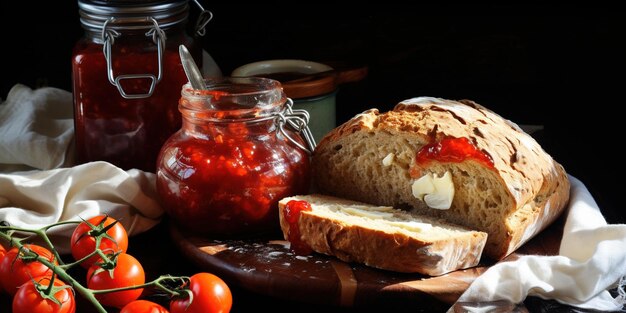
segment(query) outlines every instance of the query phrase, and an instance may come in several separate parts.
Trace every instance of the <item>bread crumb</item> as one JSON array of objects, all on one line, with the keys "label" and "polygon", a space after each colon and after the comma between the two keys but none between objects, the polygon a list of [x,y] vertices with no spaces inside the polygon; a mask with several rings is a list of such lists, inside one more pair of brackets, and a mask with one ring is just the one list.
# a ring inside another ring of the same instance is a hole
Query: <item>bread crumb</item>
[{"label": "bread crumb", "polygon": [[275,258],[283,254],[283,252],[279,251],[275,251],[268,253],[268,257],[273,258]]},{"label": "bread crumb", "polygon": [[391,165],[394,159],[394,155],[393,153],[389,153],[385,158],[383,158],[382,162],[383,166],[385,166],[386,167]]}]

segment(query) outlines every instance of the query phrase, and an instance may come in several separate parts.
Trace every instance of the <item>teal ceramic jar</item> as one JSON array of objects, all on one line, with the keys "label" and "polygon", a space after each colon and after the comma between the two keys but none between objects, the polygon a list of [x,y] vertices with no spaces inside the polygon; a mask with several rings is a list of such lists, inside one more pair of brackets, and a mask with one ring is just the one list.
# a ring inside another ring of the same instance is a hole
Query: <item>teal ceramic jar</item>
[{"label": "teal ceramic jar", "polygon": [[309,112],[310,116],[309,126],[316,141],[320,141],[326,133],[336,127],[336,110],[337,76],[333,68],[325,64],[303,60],[269,60],[256,62],[244,65],[234,70],[231,75],[235,77],[246,77],[253,76],[270,78],[280,81],[287,96],[294,100],[294,109],[303,109]]}]

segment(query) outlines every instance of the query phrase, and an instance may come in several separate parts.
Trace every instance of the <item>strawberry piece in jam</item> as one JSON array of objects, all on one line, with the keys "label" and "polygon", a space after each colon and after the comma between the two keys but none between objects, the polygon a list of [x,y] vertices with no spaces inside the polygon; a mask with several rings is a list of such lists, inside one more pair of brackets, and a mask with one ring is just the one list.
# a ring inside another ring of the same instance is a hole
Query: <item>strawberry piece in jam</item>
[{"label": "strawberry piece in jam", "polygon": [[480,162],[492,169],[494,169],[494,163],[490,155],[482,151],[478,150],[476,146],[469,140],[466,138],[447,137],[438,142],[430,143],[424,146],[417,152],[416,161],[417,165],[424,165],[432,161],[445,162],[453,162],[458,163],[470,159]]},{"label": "strawberry piece in jam", "polygon": [[301,212],[306,211],[312,211],[311,204],[305,201],[296,200],[292,200],[287,203],[283,212],[283,218],[287,221],[289,225],[288,234],[288,240],[291,244],[291,249],[295,254],[300,255],[308,255],[313,252],[310,246],[301,240],[301,234],[298,226],[298,222],[300,218]]}]

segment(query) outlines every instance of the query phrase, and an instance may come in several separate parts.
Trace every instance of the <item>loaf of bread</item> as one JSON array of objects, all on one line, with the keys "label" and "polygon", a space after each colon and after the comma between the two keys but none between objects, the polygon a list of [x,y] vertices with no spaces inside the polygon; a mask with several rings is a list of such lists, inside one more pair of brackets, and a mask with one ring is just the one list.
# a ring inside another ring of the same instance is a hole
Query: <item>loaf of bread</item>
[{"label": "loaf of bread", "polygon": [[488,233],[485,255],[498,260],[505,257],[542,230],[562,212],[569,198],[569,182],[564,169],[547,154],[534,139],[525,133],[516,125],[472,101],[453,101],[435,98],[421,97],[400,102],[392,111],[381,114],[375,108],[361,113],[325,136],[315,150],[312,163],[314,180],[319,192],[368,203],[406,209]]},{"label": "loaf of bread", "polygon": [[[400,272],[419,273],[434,276],[477,265],[487,238],[486,233],[471,230],[445,222],[440,219],[416,215],[390,207],[369,205],[364,203],[322,195],[308,195],[285,198],[279,202],[280,224],[286,239],[292,227],[298,227],[302,242],[317,252],[334,256],[346,262],[359,262],[373,267]],[[305,201],[310,204],[312,210],[301,212],[296,224],[288,223],[284,213],[286,205],[292,200]]]}]

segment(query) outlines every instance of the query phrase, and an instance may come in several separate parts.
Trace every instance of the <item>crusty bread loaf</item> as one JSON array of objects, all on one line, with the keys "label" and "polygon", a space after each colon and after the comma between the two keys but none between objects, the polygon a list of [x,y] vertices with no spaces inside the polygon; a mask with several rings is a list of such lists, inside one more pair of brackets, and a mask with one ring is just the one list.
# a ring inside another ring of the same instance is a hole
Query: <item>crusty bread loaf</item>
[{"label": "crusty bread loaf", "polygon": [[[569,183],[565,170],[545,152],[534,139],[522,131],[518,126],[470,100],[454,101],[435,98],[420,97],[401,102],[391,111],[381,114],[375,109],[365,111],[329,133],[319,144],[314,152],[312,164],[314,179],[319,192],[379,205],[389,205],[413,210],[490,234],[484,254],[496,259],[505,257],[548,225],[562,212],[569,198]],[[433,161],[420,164],[416,163],[416,153],[426,145],[439,142],[446,138],[467,138],[474,148],[493,162],[492,166],[471,157],[460,161]],[[450,209],[430,209],[421,198],[416,198],[412,191],[412,183],[426,174],[441,176],[450,171],[455,190]]]},{"label": "crusty bread loaf", "polygon": [[302,200],[311,204],[312,210],[301,213],[297,223],[302,241],[317,252],[334,256],[346,262],[360,262],[373,267],[400,272],[416,272],[434,276],[477,265],[487,238],[487,234],[447,223],[438,219],[417,215],[387,207],[376,206],[354,201],[319,195],[308,195],[285,198],[279,202],[280,224],[286,239],[291,225],[285,220],[283,212],[287,203],[292,200]]}]

